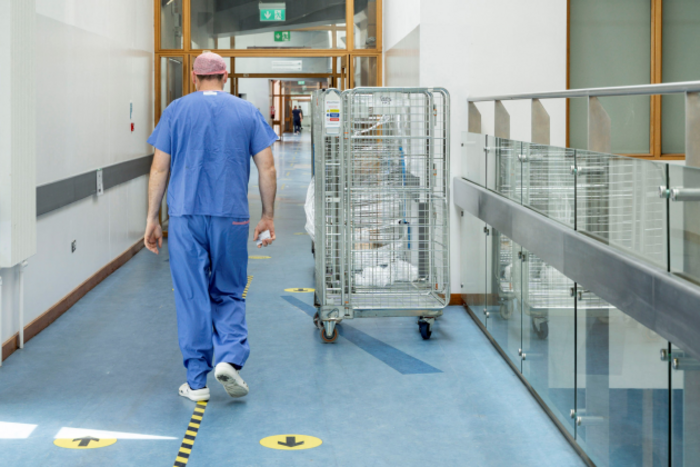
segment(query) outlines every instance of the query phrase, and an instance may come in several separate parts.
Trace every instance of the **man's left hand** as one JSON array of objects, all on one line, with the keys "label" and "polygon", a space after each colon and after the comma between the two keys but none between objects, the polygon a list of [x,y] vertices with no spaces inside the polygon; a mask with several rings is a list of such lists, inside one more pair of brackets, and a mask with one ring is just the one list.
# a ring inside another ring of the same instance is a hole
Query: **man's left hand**
[{"label": "man's left hand", "polygon": [[157,220],[148,220],[146,230],[144,236],[144,243],[147,249],[156,254],[160,254],[158,248],[162,246],[163,235],[161,226]]},{"label": "man's left hand", "polygon": [[253,240],[257,241],[261,233],[267,230],[271,231],[270,232],[270,238],[263,240],[262,244],[257,246],[260,248],[263,246],[268,246],[273,243],[274,240],[276,240],[274,224],[274,220],[271,218],[263,217],[256,226]]}]

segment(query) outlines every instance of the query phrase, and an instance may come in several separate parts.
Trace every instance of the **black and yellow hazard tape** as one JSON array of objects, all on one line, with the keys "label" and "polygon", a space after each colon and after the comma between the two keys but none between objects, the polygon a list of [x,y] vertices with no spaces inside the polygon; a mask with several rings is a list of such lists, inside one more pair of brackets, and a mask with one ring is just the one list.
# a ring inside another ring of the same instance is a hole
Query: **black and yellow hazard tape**
[{"label": "black and yellow hazard tape", "polygon": [[200,427],[203,416],[207,405],[207,401],[199,401],[196,405],[193,414],[189,423],[178,454],[174,463],[174,467],[185,467],[187,464],[192,451],[195,440]]},{"label": "black and yellow hazard tape", "polygon": [[248,276],[248,279],[247,284],[242,295],[242,298],[246,299],[248,291],[253,278],[252,274],[251,276]]}]

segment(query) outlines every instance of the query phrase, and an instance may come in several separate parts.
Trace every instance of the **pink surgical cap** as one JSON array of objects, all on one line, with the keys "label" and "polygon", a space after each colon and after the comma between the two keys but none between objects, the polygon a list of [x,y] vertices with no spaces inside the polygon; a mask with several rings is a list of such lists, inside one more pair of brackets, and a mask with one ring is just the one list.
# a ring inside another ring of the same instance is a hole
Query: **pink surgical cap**
[{"label": "pink surgical cap", "polygon": [[227,72],[225,60],[220,55],[210,52],[206,52],[196,57],[194,64],[194,71],[196,75],[207,75],[226,74]]}]

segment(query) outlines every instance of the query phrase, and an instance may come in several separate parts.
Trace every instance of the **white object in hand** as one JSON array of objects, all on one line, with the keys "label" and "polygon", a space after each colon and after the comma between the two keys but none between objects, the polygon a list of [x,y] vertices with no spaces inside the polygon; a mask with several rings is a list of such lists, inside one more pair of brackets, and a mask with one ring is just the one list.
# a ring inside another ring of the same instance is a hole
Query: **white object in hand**
[{"label": "white object in hand", "polygon": [[270,232],[268,229],[260,234],[258,238],[257,243],[258,246],[262,245],[263,241],[271,238]]}]

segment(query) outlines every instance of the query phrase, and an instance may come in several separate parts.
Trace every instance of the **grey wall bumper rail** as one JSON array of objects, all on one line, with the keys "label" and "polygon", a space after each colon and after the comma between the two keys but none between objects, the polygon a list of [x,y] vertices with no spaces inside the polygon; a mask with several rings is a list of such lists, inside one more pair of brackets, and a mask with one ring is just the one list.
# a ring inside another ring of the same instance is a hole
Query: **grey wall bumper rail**
[{"label": "grey wall bumper rail", "polygon": [[[97,171],[92,171],[37,187],[36,197],[37,201],[37,217],[96,194],[97,190]],[[133,179],[149,173],[153,155],[149,155],[102,168],[103,184],[105,190],[126,182]]]},{"label": "grey wall bumper rail", "polygon": [[694,356],[700,359],[700,287],[695,286],[659,268],[654,267],[559,223],[487,189],[456,176],[454,180],[453,200],[457,206],[488,224],[541,258],[541,259],[604,300]]}]

